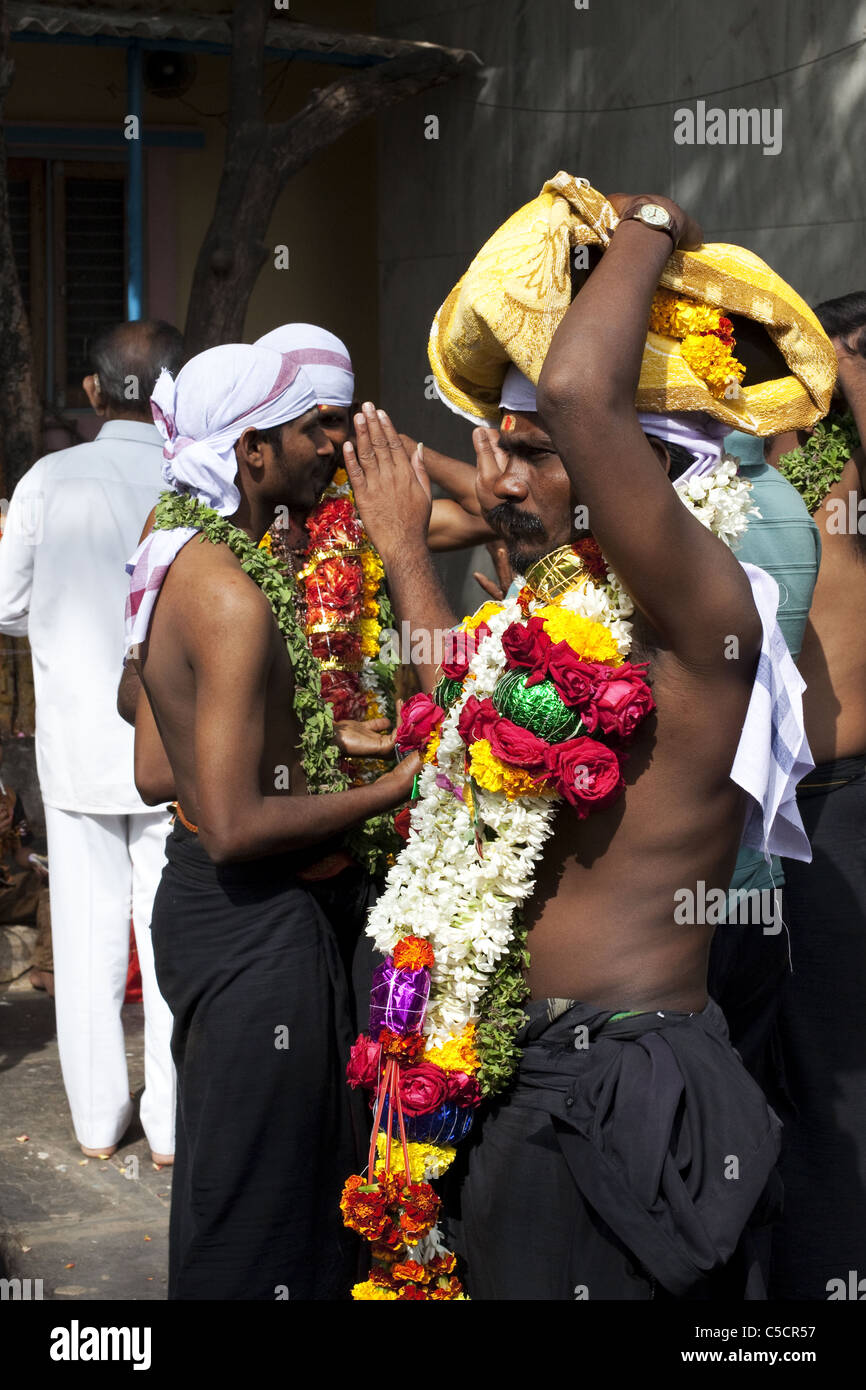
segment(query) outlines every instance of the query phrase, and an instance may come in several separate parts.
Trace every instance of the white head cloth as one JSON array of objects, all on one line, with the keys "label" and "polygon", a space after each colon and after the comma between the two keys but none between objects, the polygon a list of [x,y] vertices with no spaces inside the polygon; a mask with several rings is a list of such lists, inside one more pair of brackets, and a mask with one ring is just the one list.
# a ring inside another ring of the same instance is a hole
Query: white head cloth
[{"label": "white head cloth", "polygon": [[275,349],[288,357],[302,367],[313,384],[318,404],[349,408],[354,402],[354,374],[348,350],[342,341],[330,332],[316,325],[304,323],[293,323],[280,326],[257,340],[255,346]]},{"label": "white head cloth", "polygon": [[[750,796],[742,843],[762,851],[767,860],[773,853],[809,862],[812,854],[796,801],[796,784],[814,765],[805,732],[802,705],[804,682],[792,659],[777,622],[778,587],[774,579],[758,566],[743,564],[762,625],[762,644],[751,697],[731,772],[731,779]],[[638,419],[644,432],[668,442],[684,445],[696,459],[676,480],[678,490],[691,477],[711,472],[721,461],[729,428],[703,412],[662,415],[639,412]],[[535,387],[512,363],[503,382],[500,408],[528,414],[537,412]]]},{"label": "white head cloth", "polygon": [[[191,495],[223,516],[231,516],[240,505],[240,494],[235,484],[237,469],[234,446],[247,428],[266,429],[292,421],[316,406],[314,387],[298,365],[271,349],[236,344],[211,348],[191,359],[174,380],[166,369],[161,373],[151,398],[154,421],[164,440],[163,478],[170,489]],[[183,527],[152,531],[125,564],[131,577],[126,609],[125,649],[139,645],[146,637],[153,608],[166,572],[183,545],[195,534],[195,528]]]}]

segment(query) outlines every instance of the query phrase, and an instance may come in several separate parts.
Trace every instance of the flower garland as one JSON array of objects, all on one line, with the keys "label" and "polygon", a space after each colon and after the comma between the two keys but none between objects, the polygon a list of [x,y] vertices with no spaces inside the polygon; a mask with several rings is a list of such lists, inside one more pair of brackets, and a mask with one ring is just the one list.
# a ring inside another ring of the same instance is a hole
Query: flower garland
[{"label": "flower garland", "polygon": [[[374,971],[369,1031],[353,1047],[347,1080],[373,1094],[374,1120],[367,1175],[349,1178],[341,1202],[346,1223],[371,1241],[374,1268],[371,1278],[353,1289],[354,1298],[463,1298],[435,1223],[439,1202],[429,1183],[447,1169],[482,1097],[495,1095],[507,1085],[519,1057],[515,1036],[523,1018],[528,956],[520,909],[534,887],[534,874],[562,799],[582,818],[617,801],[623,790],[622,766],[630,743],[655,706],[643,666],[629,664],[633,602],[591,538],[557,551],[534,566],[516,597],[486,604],[456,629],[457,647],[431,697],[418,694],[404,706],[398,737],[400,749],[422,749],[424,761],[406,847],[389,875],[385,892],[371,912],[368,930],[385,961]],[[725,460],[711,473],[678,486],[682,501],[714,533],[735,539],[746,528],[751,486],[737,478],[733,461]],[[427,1270],[411,1295],[401,1294],[405,1264]],[[417,1209],[423,1195],[425,1222],[417,1227]]]},{"label": "flower garland", "polygon": [[781,456],[778,463],[779,470],[799,491],[811,515],[817,511],[829,491],[839,480],[846,464],[860,444],[860,438],[852,413],[848,411],[841,415],[833,412],[817,423],[803,445]]},{"label": "flower garland", "polygon": [[310,653],[304,632],[296,615],[296,586],[268,546],[257,545],[241,530],[213,509],[184,494],[166,490],[161,494],[155,512],[154,529],[192,527],[201,532],[201,539],[214,544],[225,543],[240,562],[241,567],[259,587],[268,601],[286,645],[294,676],[293,708],[300,728],[302,763],[310,793],[341,791],[347,787],[347,780],[339,765],[340,752],[335,741],[333,716],[330,705],[322,700],[318,665]]},{"label": "flower garland", "polygon": [[[359,517],[346,471],[341,467],[305,524],[311,540],[303,566],[296,576],[306,603],[305,627],[311,652],[321,665],[322,697],[332,704],[335,719],[367,720],[395,715],[394,672],[396,664],[382,659],[381,628],[393,622],[382,561],[369,540]],[[370,759],[347,760],[346,764],[354,785],[370,781],[392,764]]]},{"label": "flower garland", "polygon": [[[291,554],[282,542],[279,530],[267,533],[260,544],[277,557],[287,575],[294,575],[298,607],[303,615],[303,629],[310,655],[319,671],[321,696],[335,720],[395,717],[394,673],[397,663],[389,663],[381,656],[380,629],[394,622],[384,578],[384,566],[365,533],[345,470],[340,467],[305,524],[311,540],[296,574]],[[384,875],[402,844],[393,813],[385,813],[369,818],[345,837],[346,845],[374,877]],[[340,758],[346,786],[357,786],[375,779],[393,765],[393,760]]]},{"label": "flower garland", "polygon": [[717,309],[677,295],[667,289],[658,289],[653,297],[648,328],[650,332],[680,341],[682,357],[691,370],[703,381],[716,399],[722,398],[732,381],[739,383],[745,375],[745,368],[733,355],[735,344],[732,322]]}]

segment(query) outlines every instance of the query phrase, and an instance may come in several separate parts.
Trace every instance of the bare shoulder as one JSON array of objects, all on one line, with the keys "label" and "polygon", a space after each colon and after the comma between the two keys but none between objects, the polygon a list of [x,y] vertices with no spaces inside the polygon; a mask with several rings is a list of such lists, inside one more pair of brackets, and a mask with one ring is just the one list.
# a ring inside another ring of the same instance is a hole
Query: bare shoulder
[{"label": "bare shoulder", "polygon": [[257,585],[243,570],[240,563],[227,546],[193,537],[178,554],[171,566],[164,582],[165,595],[175,616],[181,619],[190,635],[197,640],[211,639],[215,633],[230,629],[236,637],[242,631],[246,645],[257,636],[269,635],[274,627],[273,614],[269,603]]}]

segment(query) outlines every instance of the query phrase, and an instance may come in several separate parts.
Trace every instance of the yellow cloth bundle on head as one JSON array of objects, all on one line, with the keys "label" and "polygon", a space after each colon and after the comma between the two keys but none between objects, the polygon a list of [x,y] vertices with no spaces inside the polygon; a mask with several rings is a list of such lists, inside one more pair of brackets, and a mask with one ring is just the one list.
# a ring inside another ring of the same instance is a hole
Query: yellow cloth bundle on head
[{"label": "yellow cloth bundle on head", "polygon": [[[579,246],[606,246],[619,220],[611,204],[584,180],[560,171],[535,199],[517,211],[485,243],[437,313],[430,333],[429,356],[439,394],[453,409],[482,425],[498,423],[501,384],[511,362],[535,385],[554,334],[572,299],[571,263]],[[811,426],[828,411],[836,374],[835,351],[808,305],[756,255],[741,247],[715,242],[694,251],[674,251],[664,267],[659,286],[692,301],[763,324],[790,371],[785,376],[755,384],[733,382],[720,396],[686,363],[680,340],[648,331],[636,401],[637,410],[662,414],[700,410],[734,429],[762,437]]]}]

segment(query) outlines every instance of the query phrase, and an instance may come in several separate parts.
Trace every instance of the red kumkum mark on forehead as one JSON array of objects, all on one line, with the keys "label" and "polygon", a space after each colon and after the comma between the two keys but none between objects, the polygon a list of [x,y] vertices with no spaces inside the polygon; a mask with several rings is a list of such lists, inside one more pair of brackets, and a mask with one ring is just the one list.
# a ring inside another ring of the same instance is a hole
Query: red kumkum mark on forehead
[{"label": "red kumkum mark on forehead", "polygon": [[503,418],[501,427],[502,431],[506,432],[514,430],[515,426],[515,418],[510,414],[506,414]]}]

